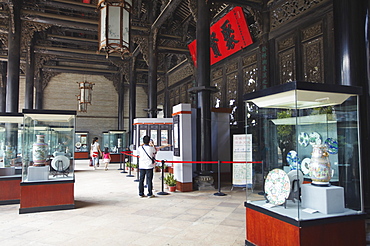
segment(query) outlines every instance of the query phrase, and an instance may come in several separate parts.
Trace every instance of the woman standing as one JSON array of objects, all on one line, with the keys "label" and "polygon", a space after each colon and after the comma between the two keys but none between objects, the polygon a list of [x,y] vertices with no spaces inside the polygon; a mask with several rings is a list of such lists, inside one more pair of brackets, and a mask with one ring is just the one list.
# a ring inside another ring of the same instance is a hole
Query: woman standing
[{"label": "woman standing", "polygon": [[90,151],[90,155],[92,159],[92,163],[94,168],[94,171],[98,166],[99,168],[99,155],[103,155],[102,154],[100,147],[100,144],[98,142],[98,137],[94,137],[92,142]]}]

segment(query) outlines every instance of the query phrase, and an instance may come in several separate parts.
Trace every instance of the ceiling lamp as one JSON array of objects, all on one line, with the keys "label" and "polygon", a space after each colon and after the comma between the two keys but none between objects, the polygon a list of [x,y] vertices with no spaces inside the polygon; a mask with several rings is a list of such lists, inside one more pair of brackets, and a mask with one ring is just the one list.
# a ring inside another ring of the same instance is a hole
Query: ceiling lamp
[{"label": "ceiling lamp", "polygon": [[100,0],[98,3],[98,9],[100,13],[99,32],[99,52],[102,51],[106,52],[107,56],[112,53],[120,53],[122,57],[126,54],[129,54],[129,47],[130,25],[130,15],[132,3],[132,0]]},{"label": "ceiling lamp", "polygon": [[92,96],[92,90],[94,83],[92,83],[84,81],[85,82],[77,82],[79,85],[80,93],[77,97],[78,105],[78,111],[81,112],[87,112],[87,105],[90,104],[91,104]]}]

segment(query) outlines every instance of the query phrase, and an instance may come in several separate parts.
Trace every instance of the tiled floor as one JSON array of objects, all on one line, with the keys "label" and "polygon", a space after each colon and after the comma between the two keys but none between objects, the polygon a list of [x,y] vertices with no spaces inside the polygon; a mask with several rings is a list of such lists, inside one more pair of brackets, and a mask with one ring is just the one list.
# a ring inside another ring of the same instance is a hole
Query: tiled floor
[{"label": "tiled floor", "polygon": [[[139,198],[136,177],[126,177],[127,174],[120,173],[118,164],[111,164],[109,170],[105,172],[102,167],[95,171],[88,165],[87,161],[77,161],[76,166],[75,201],[76,209],[59,211],[24,214],[18,214],[19,205],[8,205],[0,206],[0,245],[8,246],[15,245],[107,245],[199,245],[205,246],[210,245],[236,245],[241,246],[245,244],[245,209],[243,204],[245,200],[245,191],[240,189],[230,190],[222,190],[227,196],[214,196],[212,191],[177,192],[153,198]],[[154,189],[160,190],[159,173],[156,172]]]}]

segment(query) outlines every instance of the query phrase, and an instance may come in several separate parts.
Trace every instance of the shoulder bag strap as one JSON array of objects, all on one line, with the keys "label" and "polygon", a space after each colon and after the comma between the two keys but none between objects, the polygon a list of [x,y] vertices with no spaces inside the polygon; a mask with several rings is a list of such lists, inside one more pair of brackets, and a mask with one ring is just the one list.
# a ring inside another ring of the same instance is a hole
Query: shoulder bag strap
[{"label": "shoulder bag strap", "polygon": [[143,145],[142,147],[147,156],[152,160],[154,160],[154,158],[149,156],[144,147]]}]

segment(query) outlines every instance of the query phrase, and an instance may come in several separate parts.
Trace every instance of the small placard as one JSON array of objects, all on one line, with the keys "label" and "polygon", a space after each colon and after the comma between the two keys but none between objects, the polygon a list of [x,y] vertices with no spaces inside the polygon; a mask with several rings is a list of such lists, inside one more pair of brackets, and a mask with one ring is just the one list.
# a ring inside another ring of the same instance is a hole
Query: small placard
[{"label": "small placard", "polygon": [[309,208],[305,208],[307,209],[303,209],[302,211],[312,214],[318,212],[318,210],[316,210]]},{"label": "small placard", "polygon": [[272,208],[276,206],[277,205],[275,205],[271,203],[267,203],[263,205],[263,207],[268,208]]}]

